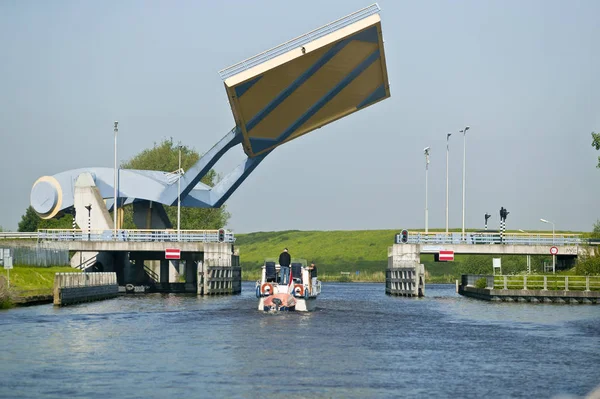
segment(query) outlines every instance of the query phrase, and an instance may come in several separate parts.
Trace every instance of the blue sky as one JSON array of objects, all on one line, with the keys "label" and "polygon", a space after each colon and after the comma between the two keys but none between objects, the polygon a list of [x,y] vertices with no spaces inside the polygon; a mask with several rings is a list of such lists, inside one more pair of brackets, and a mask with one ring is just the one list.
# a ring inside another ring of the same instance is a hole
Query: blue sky
[{"label": "blue sky", "polygon": [[[429,176],[429,228],[445,227],[445,133],[454,132],[450,140],[450,227],[461,227],[463,138],[457,131],[471,125],[466,138],[466,228],[482,228],[485,212],[491,213],[490,226],[497,229],[501,205],[510,211],[506,227],[526,230],[547,229],[538,219],[554,220],[557,229],[591,230],[593,222],[600,217],[600,170],[595,168],[598,154],[591,146],[590,132],[600,130],[600,1],[401,1],[381,0],[380,5],[392,98],[277,148],[226,202],[232,217],[228,227],[237,232],[277,230],[417,229],[424,227],[425,175],[423,147],[432,146]],[[113,162],[113,120],[119,120],[119,159],[123,161],[168,136],[204,153],[235,125],[218,70],[370,4],[360,0],[297,2],[259,1],[127,1],[80,2],[76,1],[0,1],[0,45],[3,55],[0,65],[0,184],[3,188],[0,226],[14,230],[29,203],[30,187],[38,177],[85,166],[111,166]],[[241,149],[228,154],[215,168],[224,175],[243,159]]]}]

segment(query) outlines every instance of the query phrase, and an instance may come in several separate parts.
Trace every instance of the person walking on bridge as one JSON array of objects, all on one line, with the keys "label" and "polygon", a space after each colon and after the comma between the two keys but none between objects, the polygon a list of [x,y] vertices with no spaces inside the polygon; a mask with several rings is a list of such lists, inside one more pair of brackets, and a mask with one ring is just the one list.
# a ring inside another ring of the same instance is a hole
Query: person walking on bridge
[{"label": "person walking on bridge", "polygon": [[287,248],[284,248],[283,252],[279,255],[280,275],[280,284],[288,284],[290,269],[291,257],[289,253]]}]

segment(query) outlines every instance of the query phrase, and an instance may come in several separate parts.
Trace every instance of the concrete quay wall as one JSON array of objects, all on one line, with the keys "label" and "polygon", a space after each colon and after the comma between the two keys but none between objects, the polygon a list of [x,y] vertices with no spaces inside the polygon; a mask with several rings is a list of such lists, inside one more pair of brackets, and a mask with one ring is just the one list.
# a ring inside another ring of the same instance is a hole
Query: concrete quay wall
[{"label": "concrete quay wall", "polygon": [[540,303],[575,304],[600,304],[600,291],[582,290],[556,290],[534,289],[510,289],[478,288],[472,285],[465,283],[465,276],[463,276],[462,283],[457,285],[457,292],[461,295],[472,298],[482,300],[500,302],[517,302]]},{"label": "concrete quay wall", "polygon": [[53,303],[57,306],[65,306],[85,302],[102,300],[116,297],[118,294],[118,287],[116,273],[112,272],[110,273],[56,273],[55,277],[53,295]]}]

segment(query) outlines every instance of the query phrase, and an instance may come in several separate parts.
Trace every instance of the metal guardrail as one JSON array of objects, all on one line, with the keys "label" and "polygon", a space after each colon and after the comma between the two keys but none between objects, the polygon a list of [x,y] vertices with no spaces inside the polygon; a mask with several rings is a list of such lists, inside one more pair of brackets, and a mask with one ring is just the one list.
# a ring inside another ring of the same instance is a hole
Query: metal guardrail
[{"label": "metal guardrail", "polygon": [[409,233],[407,244],[470,244],[474,245],[481,244],[529,245],[556,245],[563,246],[587,244],[587,240],[582,239],[579,234],[539,234],[505,233],[501,236],[498,232],[489,233],[479,232],[466,232],[464,236],[460,233],[431,233],[418,232],[414,233]]},{"label": "metal guardrail", "polygon": [[287,52],[293,49],[298,48],[308,43],[349,25],[360,20],[376,14],[380,11],[380,7],[376,3],[371,5],[302,35],[240,62],[219,71],[220,76],[224,81],[228,78]]},{"label": "metal guardrail", "polygon": [[37,239],[38,235],[37,236],[37,232],[0,232],[0,239]]},{"label": "metal guardrail", "polygon": [[233,232],[225,230],[222,242],[219,237],[219,230],[182,230],[179,232],[176,230],[117,230],[115,235],[115,230],[90,230],[68,229],[41,229],[37,232],[25,233],[0,233],[0,238],[10,239],[15,238],[19,238],[36,239],[38,242],[43,241],[62,242],[67,241],[122,241],[131,242],[220,242],[235,243],[235,238]]}]

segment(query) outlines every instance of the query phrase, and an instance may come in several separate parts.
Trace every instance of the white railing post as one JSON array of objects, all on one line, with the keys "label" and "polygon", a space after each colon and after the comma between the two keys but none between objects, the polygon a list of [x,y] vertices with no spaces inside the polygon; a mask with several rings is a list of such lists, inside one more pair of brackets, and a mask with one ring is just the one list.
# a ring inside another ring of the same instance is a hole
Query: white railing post
[{"label": "white railing post", "polygon": [[565,276],[565,291],[569,291],[568,285],[569,279],[568,281],[568,276]]},{"label": "white railing post", "polygon": [[547,290],[547,276],[544,276],[544,286],[543,290]]},{"label": "white railing post", "polygon": [[524,276],[523,285],[523,289],[526,290],[527,290],[527,276]]},{"label": "white railing post", "polygon": [[586,287],[585,291],[590,291],[590,277],[588,276],[586,276]]},{"label": "white railing post", "polygon": [[507,277],[505,274],[503,277],[504,290],[507,290]]}]

